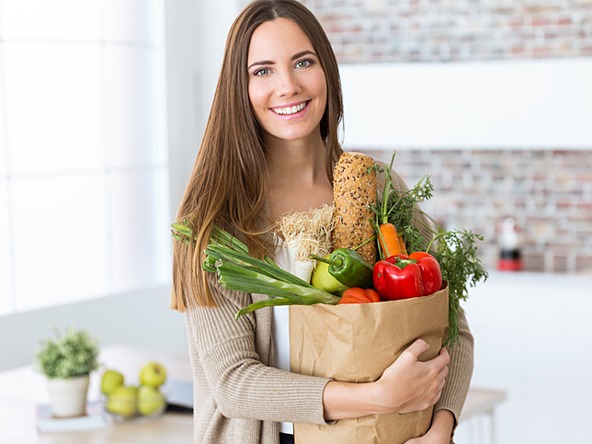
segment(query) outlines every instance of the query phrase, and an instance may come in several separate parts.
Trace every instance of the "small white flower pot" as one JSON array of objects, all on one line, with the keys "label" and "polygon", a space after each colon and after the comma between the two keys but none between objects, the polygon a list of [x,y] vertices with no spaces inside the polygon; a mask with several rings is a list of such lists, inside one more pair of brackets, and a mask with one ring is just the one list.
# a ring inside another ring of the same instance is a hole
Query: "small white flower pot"
[{"label": "small white flower pot", "polygon": [[89,375],[67,379],[48,379],[48,386],[51,410],[54,417],[71,417],[82,416],[86,414],[87,395],[89,383]]}]

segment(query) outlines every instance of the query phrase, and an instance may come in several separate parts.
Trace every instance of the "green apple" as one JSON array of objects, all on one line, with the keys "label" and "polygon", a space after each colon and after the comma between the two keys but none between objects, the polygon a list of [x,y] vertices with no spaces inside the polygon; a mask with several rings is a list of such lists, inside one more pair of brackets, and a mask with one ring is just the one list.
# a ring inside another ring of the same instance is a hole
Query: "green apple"
[{"label": "green apple", "polygon": [[103,374],[101,380],[101,393],[108,395],[116,389],[124,384],[124,375],[116,370],[107,369]]},{"label": "green apple", "polygon": [[125,387],[128,387],[134,394],[137,400],[138,390],[139,392],[139,387],[134,385],[129,385]]},{"label": "green apple", "polygon": [[108,395],[105,407],[108,412],[125,417],[132,417],[136,412],[138,388],[134,386],[120,386],[116,388]]},{"label": "green apple", "polygon": [[[348,287],[339,281],[328,272],[329,264],[319,261],[317,261],[315,269],[312,274],[311,283],[314,287],[333,294],[341,295]],[[330,253],[323,258],[328,259],[330,258]]]},{"label": "green apple", "polygon": [[140,414],[145,416],[152,415],[164,406],[165,402],[165,397],[158,389],[151,386],[144,385],[139,388],[138,393],[137,407]]},{"label": "green apple", "polygon": [[164,383],[166,379],[166,370],[163,365],[157,362],[150,361],[141,368],[139,376],[139,380],[141,385],[145,385],[153,387],[158,387]]}]

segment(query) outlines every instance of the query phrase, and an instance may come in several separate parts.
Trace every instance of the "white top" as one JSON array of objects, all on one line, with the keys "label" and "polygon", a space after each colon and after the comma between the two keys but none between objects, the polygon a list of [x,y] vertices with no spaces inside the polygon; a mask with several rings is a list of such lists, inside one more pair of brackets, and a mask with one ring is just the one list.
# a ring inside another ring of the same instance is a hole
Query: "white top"
[{"label": "white top", "polygon": [[[289,306],[273,306],[273,324],[272,328],[276,358],[276,367],[290,372],[290,352],[289,329]],[[289,422],[282,422],[280,425],[280,430],[282,433],[293,434],[293,424]]]},{"label": "white top", "polygon": [[[273,320],[272,329],[277,368],[290,371],[290,351],[289,328],[289,306],[273,306]],[[287,271],[292,269],[291,259],[292,257],[289,253],[287,245],[280,240],[278,242],[278,246],[276,251],[274,260],[278,266]],[[281,433],[293,434],[293,424],[288,422],[282,422],[280,428]]]}]

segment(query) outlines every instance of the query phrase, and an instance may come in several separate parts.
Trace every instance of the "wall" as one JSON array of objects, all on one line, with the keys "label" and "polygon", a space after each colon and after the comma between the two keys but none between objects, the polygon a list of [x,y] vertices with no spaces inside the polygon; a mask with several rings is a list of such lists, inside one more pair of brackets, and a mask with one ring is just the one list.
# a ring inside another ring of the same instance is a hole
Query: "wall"
[{"label": "wall", "polygon": [[61,334],[69,327],[87,329],[92,336],[98,339],[100,345],[123,344],[178,353],[187,353],[184,316],[168,308],[170,289],[166,286],[144,290],[39,310],[30,311],[8,316],[0,317],[0,371],[32,364],[41,341],[53,335],[57,329]]},{"label": "wall", "polygon": [[520,231],[526,270],[560,273],[592,273],[592,127],[588,122],[592,111],[592,0],[503,1],[489,2],[457,1],[303,0],[327,30],[341,66],[345,106],[344,145],[347,150],[365,151],[383,160],[389,160],[393,149],[398,149],[396,168],[411,185],[424,174],[432,174],[436,195],[426,207],[443,224],[480,232],[486,237],[479,250],[487,268],[496,267],[498,224],[508,215],[516,219]]}]

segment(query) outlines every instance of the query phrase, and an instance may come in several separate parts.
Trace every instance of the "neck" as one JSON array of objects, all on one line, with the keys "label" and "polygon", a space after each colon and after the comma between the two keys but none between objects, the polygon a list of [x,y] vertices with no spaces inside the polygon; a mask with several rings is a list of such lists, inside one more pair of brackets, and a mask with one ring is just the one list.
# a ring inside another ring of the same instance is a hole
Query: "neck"
[{"label": "neck", "polygon": [[267,144],[267,156],[270,186],[274,186],[291,185],[292,186],[300,184],[305,185],[313,185],[322,181],[326,180],[326,148],[323,142],[320,137],[305,140],[293,141],[276,141]]}]

